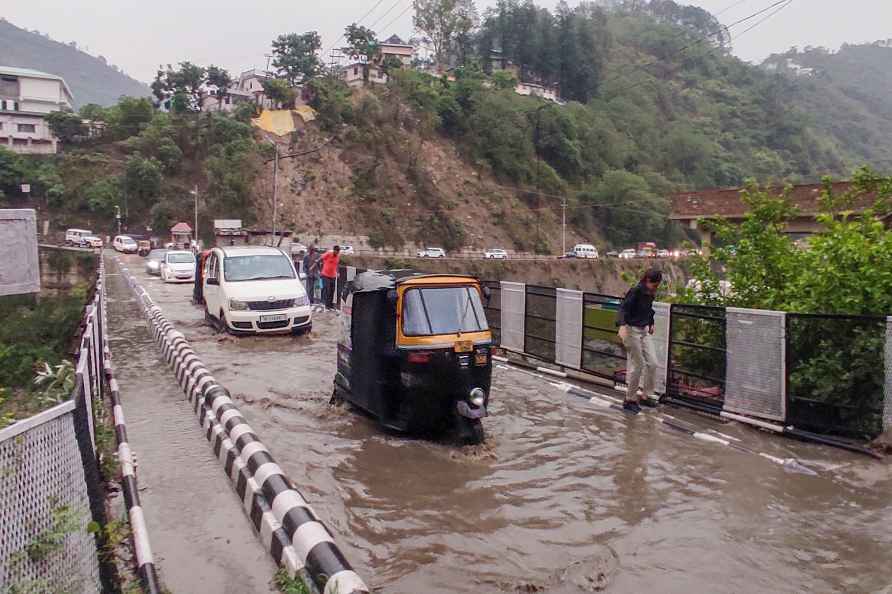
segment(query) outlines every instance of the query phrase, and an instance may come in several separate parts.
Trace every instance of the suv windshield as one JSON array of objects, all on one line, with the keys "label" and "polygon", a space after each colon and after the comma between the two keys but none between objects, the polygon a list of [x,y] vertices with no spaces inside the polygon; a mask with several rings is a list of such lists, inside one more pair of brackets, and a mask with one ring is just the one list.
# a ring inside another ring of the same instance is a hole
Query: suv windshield
[{"label": "suv windshield", "polygon": [[228,256],[224,258],[224,277],[227,282],[273,279],[291,279],[295,277],[290,261],[285,255],[246,255],[244,256]]},{"label": "suv windshield", "polygon": [[151,250],[147,257],[150,259],[158,260],[163,259],[166,253],[166,250],[161,249]]},{"label": "suv windshield", "polygon": [[194,255],[190,253],[171,253],[166,256],[168,263],[194,263],[195,259]]},{"label": "suv windshield", "polygon": [[447,287],[445,288],[430,288],[410,289],[405,293],[403,301],[403,333],[407,336],[417,336],[460,333],[487,330],[488,326],[478,291],[472,287]]}]

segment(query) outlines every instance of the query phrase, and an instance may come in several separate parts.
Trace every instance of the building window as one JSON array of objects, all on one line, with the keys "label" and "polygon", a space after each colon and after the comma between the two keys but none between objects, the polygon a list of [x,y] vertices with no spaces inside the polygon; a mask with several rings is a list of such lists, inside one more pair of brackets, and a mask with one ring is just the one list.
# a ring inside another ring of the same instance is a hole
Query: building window
[{"label": "building window", "polygon": [[228,96],[226,96],[224,100],[224,101],[226,105],[230,105],[230,97]]},{"label": "building window", "polygon": [[36,132],[36,128],[35,124],[17,124],[18,132],[32,133]]},{"label": "building window", "polygon": [[19,111],[19,104],[16,100],[16,102],[14,102],[14,111]]},{"label": "building window", "polygon": [[358,75],[358,67],[354,66],[353,71],[354,76]]},{"label": "building window", "polygon": [[4,112],[7,108],[7,104],[6,100],[0,100],[0,110],[4,110]]}]

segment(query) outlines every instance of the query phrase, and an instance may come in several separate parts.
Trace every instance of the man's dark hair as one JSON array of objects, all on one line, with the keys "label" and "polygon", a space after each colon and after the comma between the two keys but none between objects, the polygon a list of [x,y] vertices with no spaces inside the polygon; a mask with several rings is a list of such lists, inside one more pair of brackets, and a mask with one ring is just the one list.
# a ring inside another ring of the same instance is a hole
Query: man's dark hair
[{"label": "man's dark hair", "polygon": [[658,283],[662,282],[663,276],[662,271],[658,269],[649,269],[644,275],[642,280],[645,280],[654,283]]},{"label": "man's dark hair", "polygon": [[333,248],[333,251],[338,252],[340,251],[340,247],[339,245],[335,245]]}]

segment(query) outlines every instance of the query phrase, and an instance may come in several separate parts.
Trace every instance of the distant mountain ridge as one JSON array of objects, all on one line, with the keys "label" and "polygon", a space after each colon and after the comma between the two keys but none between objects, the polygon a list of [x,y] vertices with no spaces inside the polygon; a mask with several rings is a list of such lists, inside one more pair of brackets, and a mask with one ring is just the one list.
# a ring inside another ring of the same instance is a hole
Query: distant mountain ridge
[{"label": "distant mountain ridge", "polygon": [[73,92],[76,108],[91,103],[107,106],[116,103],[120,96],[150,96],[150,90],[147,85],[132,78],[108,64],[104,58],[91,56],[71,45],[53,40],[18,27],[0,17],[0,66],[8,66],[35,69],[63,77]]}]

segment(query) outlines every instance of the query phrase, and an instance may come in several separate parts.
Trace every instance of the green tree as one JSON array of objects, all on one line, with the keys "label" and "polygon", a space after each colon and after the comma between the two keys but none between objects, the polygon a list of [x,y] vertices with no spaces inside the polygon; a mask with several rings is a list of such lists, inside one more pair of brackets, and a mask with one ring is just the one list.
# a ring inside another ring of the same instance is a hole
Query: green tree
[{"label": "green tree", "polygon": [[147,208],[151,206],[160,193],[162,177],[160,162],[152,158],[146,158],[138,153],[128,158],[125,164],[125,170],[122,182],[122,189],[130,200],[136,199],[136,203],[130,205],[139,208]]},{"label": "green tree", "polygon": [[321,47],[321,38],[315,30],[300,34],[292,33],[278,36],[272,43],[274,57],[272,64],[279,76],[285,79],[291,87],[315,77],[321,69],[322,64],[318,54]]},{"label": "green tree", "polygon": [[207,75],[207,69],[184,60],[174,69],[169,63],[165,69],[159,69],[154,80],[151,85],[152,92],[159,102],[171,100],[172,111],[183,112],[196,112],[200,110],[204,91],[203,90]]},{"label": "green tree", "polygon": [[643,177],[624,170],[612,170],[606,172],[601,180],[594,183],[591,189],[580,193],[577,199],[592,219],[604,232],[611,244],[617,247],[629,245],[637,241],[661,239],[664,232],[665,222],[668,211],[666,200],[653,193],[648,183]]},{"label": "green tree", "polygon": [[206,71],[206,83],[213,87],[213,93],[218,102],[218,110],[222,110],[224,100],[229,94],[229,90],[233,83],[232,78],[228,71],[220,67],[213,65],[209,65]]},{"label": "green tree", "polygon": [[271,79],[269,80],[264,80],[262,84],[266,97],[272,101],[279,108],[285,107],[292,108],[295,98],[295,91],[289,86],[288,82],[282,79]]},{"label": "green tree", "polygon": [[72,143],[77,139],[86,135],[87,130],[81,119],[77,114],[67,111],[54,111],[46,115],[45,119],[53,135],[57,138],[64,144]]},{"label": "green tree", "polygon": [[460,0],[413,0],[413,6],[415,14],[413,21],[415,28],[425,33],[433,48],[435,68],[439,71],[449,63],[449,51],[461,26],[463,35],[467,36],[473,25],[473,16],[476,11],[472,2],[463,2],[460,9]]},{"label": "green tree", "polygon": [[342,49],[352,59],[361,60],[363,65],[363,78],[364,82],[368,82],[369,78],[369,66],[378,56],[380,45],[377,39],[375,32],[368,28],[354,23],[346,27],[344,37],[348,44]]},{"label": "green tree", "polygon": [[18,155],[3,147],[0,147],[0,195],[7,194],[18,193],[24,174],[21,161]]},{"label": "green tree", "polygon": [[516,87],[518,82],[516,77],[510,71],[500,70],[493,73],[491,79],[495,88],[501,90],[514,90]]},{"label": "green tree", "polygon": [[121,97],[118,103],[109,110],[109,122],[112,129],[112,136],[121,139],[139,134],[152,120],[155,114],[154,108],[149,98]]},{"label": "green tree", "polygon": [[111,217],[115,212],[115,206],[120,206],[120,194],[119,179],[112,177],[98,180],[87,187],[84,192],[84,196],[89,209],[93,212]]},{"label": "green tree", "polygon": [[93,103],[89,103],[81,107],[78,114],[84,119],[93,122],[108,122],[110,117],[109,109]]}]

